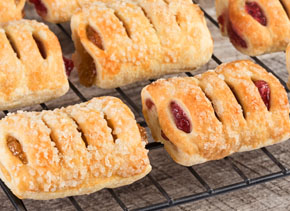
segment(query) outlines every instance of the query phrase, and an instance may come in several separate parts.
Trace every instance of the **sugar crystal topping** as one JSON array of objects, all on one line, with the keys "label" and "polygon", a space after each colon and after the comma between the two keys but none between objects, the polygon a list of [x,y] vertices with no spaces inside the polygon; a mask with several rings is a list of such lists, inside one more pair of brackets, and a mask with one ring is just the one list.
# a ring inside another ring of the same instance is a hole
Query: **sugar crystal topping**
[{"label": "sugar crystal topping", "polygon": [[[44,111],[40,113],[19,112],[16,114],[10,114],[0,121],[1,128],[3,128],[3,133],[10,133],[19,140],[28,159],[28,163],[24,165],[20,162],[16,165],[11,166],[7,165],[7,169],[17,178],[16,184],[20,184],[20,181],[27,183],[27,188],[31,191],[38,191],[51,192],[81,185],[96,179],[114,176],[128,177],[143,173],[149,164],[147,155],[148,151],[144,147],[144,143],[142,143],[140,133],[133,115],[131,111],[118,99],[110,97],[95,98],[88,102],[66,108],[58,109],[54,111]],[[87,148],[83,142],[81,132],[85,136],[88,142]],[[26,168],[28,177],[18,177]],[[112,125],[110,129],[107,121],[111,121]],[[11,128],[20,128],[16,132]],[[118,138],[113,140],[113,134]],[[77,126],[81,128],[81,131],[77,130]]]}]

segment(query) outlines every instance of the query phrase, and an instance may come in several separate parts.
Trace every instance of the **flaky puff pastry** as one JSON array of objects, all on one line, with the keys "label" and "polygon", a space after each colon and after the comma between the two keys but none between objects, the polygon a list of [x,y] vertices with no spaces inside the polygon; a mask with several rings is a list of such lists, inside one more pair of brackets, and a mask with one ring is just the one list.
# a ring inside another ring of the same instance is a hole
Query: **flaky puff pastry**
[{"label": "flaky puff pastry", "polygon": [[18,198],[38,199],[43,200],[83,194],[88,194],[104,188],[113,188],[129,184],[143,177],[150,172],[151,168],[145,147],[146,137],[142,128],[138,126],[130,109],[118,99],[113,97],[99,97],[84,103],[52,111],[32,112],[21,112],[9,115],[0,121],[0,177]]},{"label": "flaky puff pastry", "polygon": [[287,47],[286,52],[286,64],[288,72],[288,80],[287,85],[290,90],[290,43]]},{"label": "flaky puff pastry", "polygon": [[164,144],[165,148],[174,160],[181,165],[189,166],[211,160],[220,159],[235,152],[251,150],[277,143],[286,140],[290,137],[289,105],[287,95],[284,88],[276,78],[265,70],[252,62],[245,60],[224,64],[212,70],[195,77],[163,79],[158,80],[149,85],[142,90],[142,101],[144,117],[150,128],[154,139]]},{"label": "flaky puff pastry", "polygon": [[282,51],[285,50],[290,40],[290,23],[288,15],[290,11],[290,4],[289,0],[216,0],[216,12],[221,31],[224,36],[229,36],[230,40],[237,50],[247,55],[254,56],[272,52]]},{"label": "flaky puff pastry", "polygon": [[86,86],[96,85],[102,88],[114,88],[120,86],[170,73],[181,72],[187,70],[192,70],[206,63],[211,58],[213,47],[213,42],[202,12],[199,7],[188,0],[137,0],[132,2],[126,1],[112,0],[104,3],[99,2],[84,8],[73,16],[71,22],[72,35],[75,45],[76,50],[73,59],[77,67],[81,83]]},{"label": "flaky puff pastry", "polygon": [[58,39],[49,29],[46,25],[35,21],[25,20],[21,20],[19,21],[13,21],[3,25],[0,28],[0,110],[22,107],[43,102],[61,96],[66,93],[69,88],[64,66],[61,48]]},{"label": "flaky puff pastry", "polygon": [[73,14],[85,4],[88,4],[99,1],[109,1],[107,0],[27,0],[34,5],[37,12],[42,18],[44,20],[53,23],[60,23],[70,21],[71,18]]},{"label": "flaky puff pastry", "polygon": [[1,1],[0,2],[0,23],[2,23],[14,20],[18,20],[22,18],[23,16],[23,9],[25,4],[25,0],[3,0]]}]

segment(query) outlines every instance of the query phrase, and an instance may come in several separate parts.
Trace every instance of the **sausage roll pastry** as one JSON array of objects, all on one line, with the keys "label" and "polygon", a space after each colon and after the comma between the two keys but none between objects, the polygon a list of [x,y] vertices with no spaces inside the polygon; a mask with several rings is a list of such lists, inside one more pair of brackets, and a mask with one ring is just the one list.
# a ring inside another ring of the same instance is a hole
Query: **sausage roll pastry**
[{"label": "sausage roll pastry", "polygon": [[109,1],[107,0],[29,0],[29,2],[33,4],[38,14],[46,21],[53,23],[58,23],[70,21],[71,18],[74,13],[84,4],[89,4],[93,2],[102,1]]},{"label": "sausage roll pastry", "polygon": [[13,21],[1,26],[0,31],[0,110],[15,108],[44,102],[45,101],[56,98],[66,93],[69,88],[64,66],[60,44],[56,36],[44,24],[28,20],[22,20],[18,21]]},{"label": "sausage roll pastry", "polygon": [[25,4],[25,0],[1,0],[0,3],[0,23],[7,22],[13,20],[18,20],[22,18],[23,16],[23,9]]},{"label": "sausage roll pastry", "polygon": [[290,0],[216,0],[216,11],[221,32],[225,36],[229,36],[232,43],[238,50],[247,55],[254,56],[272,52],[282,51],[285,50],[290,39],[290,23],[289,19],[290,9]]},{"label": "sausage roll pastry", "polygon": [[130,109],[117,98],[109,97],[100,97],[81,104],[51,111],[33,112],[21,112],[9,115],[0,121],[0,177],[17,197],[44,200],[74,195],[87,194],[106,188],[113,188],[129,184],[143,177],[150,172],[151,168],[145,147],[146,139],[145,129],[138,126]]},{"label": "sausage roll pastry", "polygon": [[189,0],[135,0],[134,3],[128,1],[118,0],[112,0],[105,3],[99,2],[84,8],[73,16],[71,22],[72,35],[75,45],[76,51],[73,57],[82,84],[86,86],[96,85],[102,88],[113,88],[138,81],[156,77],[169,73],[181,72],[187,70],[192,70],[206,63],[211,58],[213,47],[213,42],[202,12],[198,6],[194,4]]},{"label": "sausage roll pastry", "polygon": [[247,60],[224,64],[212,70],[195,77],[173,78],[167,80],[161,79],[149,85],[142,90],[142,101],[144,117],[151,130],[154,139],[159,142],[163,143],[167,151],[176,162],[182,165],[188,166],[211,160],[220,159],[235,152],[252,150],[280,142],[290,138],[289,104],[286,92],[278,80],[271,74],[259,66]]}]

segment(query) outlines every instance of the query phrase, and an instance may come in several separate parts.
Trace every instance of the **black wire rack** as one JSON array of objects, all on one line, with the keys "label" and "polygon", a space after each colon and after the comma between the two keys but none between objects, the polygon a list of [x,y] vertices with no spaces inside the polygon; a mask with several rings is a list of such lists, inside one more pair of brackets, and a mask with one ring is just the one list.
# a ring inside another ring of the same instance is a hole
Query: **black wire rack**
[{"label": "black wire rack", "polygon": [[[290,175],[290,170],[285,167],[277,158],[265,148],[260,149],[273,163],[280,170],[276,172],[252,178],[247,177],[245,173],[237,166],[235,161],[230,156],[223,159],[232,169],[240,177],[241,181],[236,183],[216,188],[211,188],[204,178],[198,174],[194,167],[185,167],[190,173],[200,184],[204,189],[204,191],[183,196],[173,199],[157,180],[150,174],[146,176],[164,198],[164,202],[152,204],[148,206],[136,208],[131,210],[157,210],[171,207],[215,196],[248,187],[274,180],[285,177]],[[16,197],[4,183],[0,179],[0,185],[6,195],[11,202],[15,209],[23,211],[27,210],[22,200]],[[142,114],[141,109],[140,109],[122,88],[115,88],[116,92],[128,103],[141,118]],[[255,62],[277,77],[288,93],[290,93],[284,81],[276,73],[257,57],[251,57]],[[109,193],[123,210],[130,210],[113,189],[106,189]],[[70,88],[78,97],[83,102],[87,101],[86,97],[82,93],[70,80],[69,82]],[[74,197],[67,197],[77,211],[83,211],[82,207]],[[164,147],[161,143],[148,143],[146,146],[147,149],[152,150]],[[202,9],[206,18],[218,28],[218,24],[215,19],[208,14],[204,9]],[[61,24],[57,24],[58,28],[71,40],[71,35]],[[213,54],[212,59],[217,65],[221,64],[222,62],[217,56]],[[40,104],[42,109],[47,110],[48,108],[45,103]],[[143,127],[147,127],[146,123],[144,120],[139,122]],[[188,71],[186,74],[190,77],[192,74]],[[5,116],[9,111],[3,111]]]}]

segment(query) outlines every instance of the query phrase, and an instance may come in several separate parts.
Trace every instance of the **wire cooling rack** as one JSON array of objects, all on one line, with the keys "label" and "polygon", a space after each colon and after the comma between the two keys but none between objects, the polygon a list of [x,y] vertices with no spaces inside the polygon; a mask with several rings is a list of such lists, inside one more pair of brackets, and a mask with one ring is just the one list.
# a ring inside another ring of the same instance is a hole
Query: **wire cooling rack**
[{"label": "wire cooling rack", "polygon": [[[279,171],[267,173],[254,177],[249,178],[243,169],[238,166],[244,166],[241,162],[236,160],[230,156],[225,158],[221,161],[216,162],[225,162],[231,169],[233,174],[235,174],[241,180],[232,184],[226,185],[216,188],[212,188],[208,183],[195,169],[195,167],[184,167],[178,166],[178,168],[183,168],[191,174],[192,180],[197,181],[203,190],[197,193],[194,192],[177,197],[172,197],[164,187],[151,173],[146,177],[150,184],[154,186],[162,199],[161,202],[155,203],[149,203],[149,205],[139,207],[129,208],[116,191],[112,189],[105,189],[117,203],[122,210],[157,210],[187,203],[219,195],[225,193],[248,187],[274,180],[290,175],[290,170],[286,167],[266,148],[264,148],[255,151],[261,151]],[[142,116],[140,105],[136,104],[134,99],[122,88],[116,88],[115,91],[133,110],[138,117],[140,121],[138,121],[142,126],[147,127]],[[22,200],[17,198],[1,180],[0,185],[16,210],[27,210]],[[277,77],[284,86],[289,95],[289,91],[285,83],[280,76],[276,74],[273,70],[260,59],[256,57],[251,57],[255,62],[263,67]],[[71,91],[75,93],[79,100],[84,102],[88,100],[83,94],[81,90],[71,81],[69,81]],[[74,208],[79,211],[84,210],[75,197],[68,197],[69,200]],[[218,25],[215,19],[207,12],[203,8],[203,11],[208,22],[218,29]],[[150,152],[163,147],[160,143],[151,142],[145,147],[150,150]],[[61,24],[57,24],[57,26],[67,38],[71,40],[70,32]],[[214,54],[212,57],[212,61],[218,65],[222,63],[220,59]],[[40,104],[42,109],[47,110],[48,106],[45,104]],[[190,77],[193,74],[189,72],[185,74]],[[5,116],[9,111],[3,111]],[[85,197],[91,197],[89,195]]]}]

